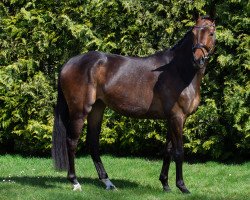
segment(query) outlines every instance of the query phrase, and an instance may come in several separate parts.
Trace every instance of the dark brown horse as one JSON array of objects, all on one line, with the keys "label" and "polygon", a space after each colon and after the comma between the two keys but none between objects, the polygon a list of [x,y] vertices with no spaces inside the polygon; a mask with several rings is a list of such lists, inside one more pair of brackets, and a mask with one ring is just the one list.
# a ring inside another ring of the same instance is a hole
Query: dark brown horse
[{"label": "dark brown horse", "polygon": [[116,188],[109,179],[99,155],[99,137],[104,109],[108,107],[123,115],[136,118],[159,119],[166,119],[169,129],[167,135],[166,151],[160,176],[160,180],[165,191],[169,191],[168,178],[169,165],[172,156],[176,164],[176,185],[184,194],[189,192],[184,183],[182,170],[183,158],[183,127],[187,116],[196,110],[200,101],[200,86],[203,75],[208,62],[208,58],[213,51],[215,44],[215,27],[214,20],[209,16],[201,17],[197,16],[195,24],[177,44],[173,48],[159,52],[147,57],[130,57],[105,53],[94,51],[71,58],[62,69],[59,77],[58,86],[58,98],[55,113],[52,154],[55,161],[56,168],[68,170],[68,179],[72,182],[75,191],[82,188],[76,179],[74,158],[79,136],[82,130],[84,120],[87,119],[87,143],[100,180],[104,182],[108,189]]}]

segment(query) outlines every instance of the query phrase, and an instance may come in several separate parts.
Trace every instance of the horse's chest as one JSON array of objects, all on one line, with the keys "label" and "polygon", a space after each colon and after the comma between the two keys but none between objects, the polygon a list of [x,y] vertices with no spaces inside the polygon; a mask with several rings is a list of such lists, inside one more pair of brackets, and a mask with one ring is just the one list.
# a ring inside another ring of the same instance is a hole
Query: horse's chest
[{"label": "horse's chest", "polygon": [[189,86],[182,92],[178,101],[178,105],[181,107],[184,114],[188,115],[194,112],[197,108],[200,102],[200,94],[199,90],[198,90],[191,86]]}]

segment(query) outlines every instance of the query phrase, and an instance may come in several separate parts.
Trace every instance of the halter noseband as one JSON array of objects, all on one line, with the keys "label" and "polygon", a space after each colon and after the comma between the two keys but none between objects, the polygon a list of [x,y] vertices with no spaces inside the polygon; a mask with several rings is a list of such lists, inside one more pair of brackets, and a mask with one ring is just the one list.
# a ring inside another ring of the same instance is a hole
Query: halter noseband
[{"label": "halter noseband", "polygon": [[[205,29],[206,28],[215,27],[215,25],[214,23],[210,25],[200,26],[195,26],[192,28],[199,29],[198,34],[196,40],[197,38],[197,42],[194,46],[193,44],[192,50],[193,56],[193,60],[195,64],[198,68],[203,68],[206,62],[211,54],[213,50],[213,48],[210,48],[204,44],[199,41],[200,39],[200,34],[201,30]],[[200,59],[196,59],[195,57],[195,53],[196,49],[200,49],[201,50],[203,55]],[[206,52],[204,50],[205,48]]]}]

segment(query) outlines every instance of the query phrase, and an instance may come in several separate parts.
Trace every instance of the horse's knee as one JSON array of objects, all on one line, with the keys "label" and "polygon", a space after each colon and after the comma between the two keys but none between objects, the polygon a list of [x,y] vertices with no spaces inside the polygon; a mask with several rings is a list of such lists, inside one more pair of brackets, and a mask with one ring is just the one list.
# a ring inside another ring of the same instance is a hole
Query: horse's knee
[{"label": "horse's knee", "polygon": [[179,161],[183,160],[184,155],[184,151],[182,148],[181,150],[177,150],[173,152],[173,157],[175,161]]},{"label": "horse's knee", "polygon": [[67,138],[67,145],[70,151],[75,151],[77,147],[78,142],[78,138],[76,139]]},{"label": "horse's knee", "polygon": [[172,152],[172,143],[170,142],[167,144],[166,153],[171,154]]}]

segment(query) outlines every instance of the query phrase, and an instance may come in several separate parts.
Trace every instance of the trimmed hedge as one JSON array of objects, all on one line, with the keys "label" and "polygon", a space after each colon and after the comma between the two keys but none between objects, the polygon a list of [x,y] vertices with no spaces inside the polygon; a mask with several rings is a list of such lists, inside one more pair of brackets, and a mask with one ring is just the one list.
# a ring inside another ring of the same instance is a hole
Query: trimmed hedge
[{"label": "trimmed hedge", "polygon": [[[58,72],[65,62],[72,56],[92,50],[96,50],[119,54],[144,56],[174,45],[193,24],[192,17],[192,10],[195,6],[203,15],[208,5],[204,1],[198,0],[191,4],[190,1],[138,0],[72,0],[66,1],[42,0],[38,1],[14,0],[3,0],[0,4],[0,98],[0,148],[2,152],[11,150],[15,152],[23,152],[31,154],[38,153],[46,154],[50,152],[53,121],[53,109],[56,99],[56,84]],[[202,101],[198,111],[187,119],[185,130],[185,150],[190,155],[203,155],[210,157],[225,159],[237,156],[247,156],[250,148],[250,136],[249,93],[250,89],[249,74],[250,65],[249,40],[250,20],[248,14],[250,4],[242,0],[236,1],[230,0],[228,1],[219,1],[216,7],[217,11],[217,38],[216,51],[208,67],[202,86]],[[104,152],[118,152],[122,154],[149,155],[153,156],[161,153],[165,139],[166,126],[164,121],[128,119],[108,109],[105,114],[101,138],[101,146]],[[85,134],[85,129],[79,147],[84,150]]]}]

